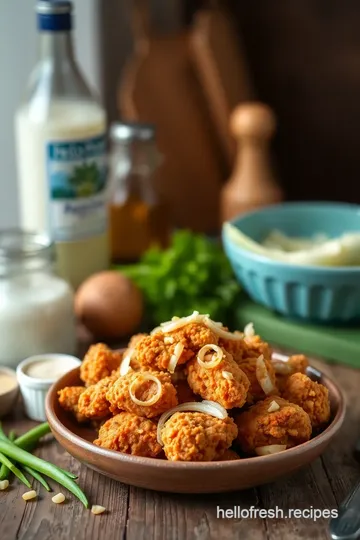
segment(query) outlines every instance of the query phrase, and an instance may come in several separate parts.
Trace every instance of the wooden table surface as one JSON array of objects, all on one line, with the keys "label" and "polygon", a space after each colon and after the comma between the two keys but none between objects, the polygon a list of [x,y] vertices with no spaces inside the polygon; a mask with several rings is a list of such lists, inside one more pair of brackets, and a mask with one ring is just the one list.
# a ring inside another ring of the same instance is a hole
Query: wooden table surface
[{"label": "wooden table surface", "polygon": [[[27,488],[13,481],[8,491],[0,493],[0,540],[124,540],[191,540],[228,540],[232,539],[253,540],[268,540],[321,539],[328,538],[326,518],[315,522],[309,519],[216,519],[216,508],[251,507],[273,509],[277,506],[285,511],[290,508],[335,508],[342,501],[349,490],[359,479],[360,467],[353,455],[353,449],[359,433],[360,403],[359,395],[360,381],[360,371],[338,365],[323,365],[324,370],[328,370],[342,387],[347,395],[348,407],[345,423],[341,433],[322,457],[306,468],[292,476],[258,488],[236,493],[189,496],[148,491],[122,484],[104,477],[80,464],[68,454],[53,440],[44,443],[37,451],[38,455],[78,474],[81,486],[87,493],[92,504],[101,504],[107,508],[107,513],[97,517],[87,510],[72,496],[68,497],[66,504],[56,506],[51,500],[51,496],[42,487],[37,501],[25,503],[20,496]],[[19,434],[35,424],[23,418],[22,411],[18,410],[5,423],[5,428],[15,428]],[[33,487],[38,490],[36,482]]]}]

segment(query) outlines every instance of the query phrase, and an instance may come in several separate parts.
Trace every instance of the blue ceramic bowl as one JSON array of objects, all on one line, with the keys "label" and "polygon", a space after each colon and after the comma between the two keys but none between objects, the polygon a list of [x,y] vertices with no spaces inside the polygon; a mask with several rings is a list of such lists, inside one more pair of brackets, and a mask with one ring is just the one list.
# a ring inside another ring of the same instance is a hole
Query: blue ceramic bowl
[{"label": "blue ceramic bowl", "polygon": [[[224,248],[238,279],[253,300],[289,317],[325,322],[345,322],[360,317],[360,266],[344,267],[299,266],[275,261],[239,247],[223,234]],[[360,205],[315,202],[311,203],[303,203],[288,203],[272,206],[237,217],[231,223],[255,241],[262,241],[272,229],[277,229],[290,236],[310,237],[317,233],[324,233],[331,237],[335,237],[347,232],[360,232]]]}]

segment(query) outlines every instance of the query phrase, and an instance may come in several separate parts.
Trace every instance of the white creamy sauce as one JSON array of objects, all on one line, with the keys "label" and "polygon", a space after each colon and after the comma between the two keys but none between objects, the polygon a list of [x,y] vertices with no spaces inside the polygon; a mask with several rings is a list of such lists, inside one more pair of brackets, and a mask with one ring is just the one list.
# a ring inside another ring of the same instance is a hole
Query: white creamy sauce
[{"label": "white creamy sauce", "polygon": [[68,371],[69,367],[67,363],[59,359],[47,359],[44,355],[44,359],[35,361],[26,368],[25,373],[30,377],[40,379],[48,379],[55,380],[60,378],[64,374]]},{"label": "white creamy sauce", "polygon": [[0,371],[0,395],[8,392],[12,390],[17,386],[17,382],[15,378],[8,374]]}]

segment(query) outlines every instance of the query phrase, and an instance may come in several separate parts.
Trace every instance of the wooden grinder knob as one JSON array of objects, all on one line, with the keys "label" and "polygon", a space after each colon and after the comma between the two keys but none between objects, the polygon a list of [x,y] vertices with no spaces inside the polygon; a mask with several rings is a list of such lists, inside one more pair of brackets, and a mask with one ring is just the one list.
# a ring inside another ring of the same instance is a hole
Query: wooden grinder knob
[{"label": "wooden grinder knob", "polygon": [[281,201],[282,195],[273,174],[269,152],[269,142],[276,130],[276,117],[271,108],[265,104],[255,102],[240,105],[233,112],[230,119],[230,129],[237,141],[238,148],[234,167],[231,177],[222,192],[221,209],[222,221],[231,219],[238,214],[263,206]]}]

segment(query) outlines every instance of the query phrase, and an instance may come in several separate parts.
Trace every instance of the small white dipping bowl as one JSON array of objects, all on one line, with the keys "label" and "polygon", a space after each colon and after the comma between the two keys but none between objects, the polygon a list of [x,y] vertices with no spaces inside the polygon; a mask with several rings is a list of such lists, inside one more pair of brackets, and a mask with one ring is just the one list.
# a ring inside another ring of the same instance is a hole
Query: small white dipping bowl
[{"label": "small white dipping bowl", "polygon": [[[30,419],[41,422],[46,421],[45,406],[45,401],[46,395],[50,387],[62,376],[69,371],[80,366],[81,362],[79,358],[70,355],[62,354],[42,354],[27,358],[18,365],[16,373],[24,403],[25,413]],[[58,371],[54,372],[54,377],[48,378],[40,378],[32,376],[27,373],[31,365],[46,361],[59,363],[59,367]]]},{"label": "small white dipping bowl", "polygon": [[15,383],[14,387],[9,390],[5,392],[1,392],[0,388],[0,418],[4,416],[10,412],[13,408],[15,404],[18,395],[19,389],[19,385],[16,376],[16,372],[11,369],[6,367],[0,366],[0,374],[2,373],[9,376],[14,379],[14,383]]}]

